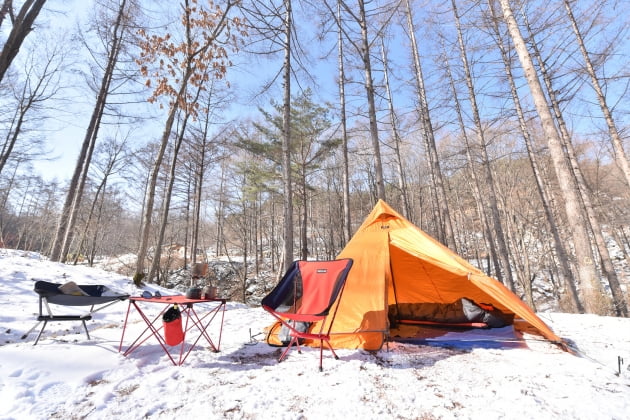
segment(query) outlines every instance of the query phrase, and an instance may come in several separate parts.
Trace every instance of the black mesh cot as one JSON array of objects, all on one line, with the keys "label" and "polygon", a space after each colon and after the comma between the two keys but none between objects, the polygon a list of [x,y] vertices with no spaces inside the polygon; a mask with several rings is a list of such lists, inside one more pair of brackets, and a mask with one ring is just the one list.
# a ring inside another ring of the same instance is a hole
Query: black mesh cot
[{"label": "black mesh cot", "polygon": [[[34,291],[39,295],[39,312],[37,318],[37,324],[21,337],[24,339],[43,322],[42,327],[35,341],[36,346],[49,321],[81,321],[85,330],[88,340],[90,339],[89,333],[87,328],[86,321],[91,320],[94,313],[103,309],[117,302],[127,299],[130,295],[117,293],[103,285],[78,285],[73,282],[69,282],[62,284],[40,280],[35,282]],[[89,312],[84,314],[65,314],[53,313],[49,304],[66,307],[85,306],[90,306]]]}]

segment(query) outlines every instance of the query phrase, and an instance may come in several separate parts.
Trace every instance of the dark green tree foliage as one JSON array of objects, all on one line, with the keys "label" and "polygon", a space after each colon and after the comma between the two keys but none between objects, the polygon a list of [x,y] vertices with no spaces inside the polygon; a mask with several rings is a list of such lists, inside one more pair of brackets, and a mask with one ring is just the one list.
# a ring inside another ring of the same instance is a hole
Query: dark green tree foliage
[{"label": "dark green tree foliage", "polygon": [[[316,104],[313,100],[311,91],[307,90],[292,99],[291,114],[291,130],[292,134],[291,153],[291,166],[296,202],[300,216],[300,257],[305,259],[308,255],[307,229],[308,223],[308,205],[312,190],[312,179],[322,167],[323,163],[341,143],[341,139],[334,136],[328,108]],[[238,142],[238,146],[254,155],[263,157],[271,164],[269,168],[271,172],[270,177],[260,177],[280,180],[282,159],[282,104],[272,103],[273,113],[260,109],[265,120],[261,123],[254,123],[258,136],[241,136]]]}]

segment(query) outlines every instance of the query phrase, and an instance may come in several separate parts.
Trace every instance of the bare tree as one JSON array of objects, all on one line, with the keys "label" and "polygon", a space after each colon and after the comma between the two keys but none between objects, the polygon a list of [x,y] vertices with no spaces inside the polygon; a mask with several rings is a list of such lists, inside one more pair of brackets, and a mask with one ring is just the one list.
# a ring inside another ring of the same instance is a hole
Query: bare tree
[{"label": "bare tree", "polygon": [[200,244],[199,236],[201,228],[201,210],[204,202],[203,197],[205,184],[204,180],[213,163],[222,158],[219,144],[227,128],[215,135],[210,134],[213,116],[219,111],[221,103],[227,103],[231,99],[226,95],[217,95],[213,83],[211,90],[204,92],[204,103],[202,116],[197,120],[199,124],[192,130],[192,137],[188,143],[193,191],[192,195],[192,214],[191,251],[192,255],[191,260],[193,266],[197,261],[197,250]]},{"label": "bare tree", "polygon": [[344,63],[343,32],[341,24],[341,0],[338,0],[337,5],[336,21],[338,33],[337,41],[338,49],[338,56],[339,78],[338,82],[341,130],[342,142],[342,151],[343,171],[342,173],[343,185],[342,189],[343,193],[344,243],[350,240],[352,232],[350,204],[349,169],[348,146],[348,136],[346,108],[346,96],[345,92],[346,78]]},{"label": "bare tree", "polygon": [[600,313],[606,310],[597,303],[602,295],[590,248],[590,242],[586,226],[586,221],[581,208],[579,193],[572,187],[571,172],[566,160],[561,141],[555,126],[553,117],[550,111],[531,56],[528,50],[513,12],[508,0],[500,0],[502,12],[521,64],[547,140],[559,186],[563,196],[567,218],[571,221],[569,227],[577,260],[577,268],[585,310],[590,313]]},{"label": "bare tree", "polygon": [[4,78],[5,74],[14,59],[17,55],[25,39],[33,29],[33,24],[47,0],[26,0],[16,15],[13,9],[12,0],[4,0],[2,8],[2,20],[8,12],[11,20],[12,27],[0,53],[0,83]]},{"label": "bare tree", "polygon": [[615,270],[612,263],[606,242],[603,237],[601,226],[593,208],[592,202],[590,198],[591,194],[582,173],[571,139],[560,104],[560,100],[553,85],[552,78],[531,31],[527,17],[523,17],[526,26],[530,32],[530,36],[533,54],[538,63],[556,121],[563,149],[570,164],[575,185],[581,199],[582,203],[600,259],[602,272],[609,282],[613,298],[614,310],[618,315],[627,316],[627,309]]},{"label": "bare tree", "polygon": [[381,53],[383,64],[383,72],[386,98],[388,105],[389,117],[393,141],[393,149],[395,157],[395,162],[398,179],[398,185],[401,202],[403,206],[403,215],[410,220],[410,204],[408,198],[406,176],[401,153],[401,137],[399,133],[399,124],[394,105],[389,78],[388,59],[383,38],[381,36]]},{"label": "bare tree", "polygon": [[410,0],[405,0],[405,13],[407,20],[408,32],[411,43],[410,47],[413,60],[414,75],[418,100],[418,112],[422,127],[422,134],[427,155],[432,182],[430,186],[435,203],[434,210],[434,216],[438,229],[440,240],[452,249],[457,251],[457,246],[451,219],[440,161],[437,150],[433,126],[431,119],[420,56],[415,33],[415,27]]},{"label": "bare tree", "polygon": [[452,8],[454,16],[462,65],[464,71],[469,94],[469,100],[473,119],[476,129],[476,134],[481,155],[482,161],[482,170],[485,183],[488,190],[487,198],[489,202],[490,210],[490,221],[495,233],[494,238],[498,247],[498,259],[500,263],[502,272],[497,273],[500,280],[505,279],[506,284],[510,290],[514,291],[514,282],[509,260],[509,254],[503,229],[500,212],[498,206],[496,189],[490,164],[484,132],[481,121],[476,95],[473,78],[471,72],[464,43],[459,16],[455,0],[451,0]]},{"label": "bare tree", "polygon": [[284,44],[283,49],[284,53],[283,72],[283,92],[282,137],[282,167],[284,194],[283,202],[284,224],[284,239],[283,266],[285,271],[289,268],[292,262],[294,253],[293,248],[293,199],[292,182],[291,159],[291,87],[291,36],[293,29],[292,4],[292,0],[284,0],[285,13],[284,28]]},{"label": "bare tree", "polygon": [[[74,252],[74,265],[78,262],[79,257],[82,253],[86,254],[90,265],[94,263],[94,258],[97,247],[97,239],[101,224],[107,190],[111,178],[124,168],[129,161],[129,154],[127,149],[127,145],[129,135],[119,141],[114,138],[108,138],[97,147],[95,155],[102,157],[102,161],[96,161],[91,170],[101,178],[97,181],[96,190],[88,211],[85,223]],[[90,231],[93,233],[90,238]]]},{"label": "bare tree", "polygon": [[474,199],[477,213],[481,221],[481,227],[485,241],[487,250],[494,265],[494,270],[498,278],[501,276],[501,269],[498,261],[497,252],[486,210],[482,205],[482,199],[483,195],[481,181],[477,173],[472,152],[473,148],[467,134],[465,126],[461,104],[447,55],[444,53],[444,65],[453,99],[457,119],[462,138],[464,142],[464,149],[469,176],[469,182]]},{"label": "bare tree", "polygon": [[[167,179],[166,190],[163,197],[162,206],[159,219],[160,221],[158,229],[157,245],[155,246],[151,265],[147,277],[150,282],[154,279],[161,265],[161,261],[162,245],[164,241],[166,229],[168,221],[173,188],[175,182],[177,163],[180,149],[184,139],[188,122],[191,117],[191,108],[188,107],[182,110],[178,123],[178,126],[172,151],[172,155]],[[202,87],[198,87],[197,91],[197,95],[193,100],[196,104]],[[167,280],[163,277],[163,281]]]},{"label": "bare tree", "polygon": [[[189,86],[203,89],[203,85],[212,77],[222,79],[231,63],[226,48],[232,47],[236,49],[241,38],[246,35],[243,20],[235,16],[231,16],[231,12],[238,2],[229,0],[222,8],[218,7],[206,9],[197,5],[197,0],[185,0],[182,12],[184,39],[178,43],[172,41],[170,33],[163,36],[150,35],[141,30],[140,35],[144,37],[141,46],[143,52],[138,61],[144,76],[151,77],[147,83],[150,87],[154,78],[155,86],[149,101],[154,102],[164,95],[168,98],[168,113],[158,152],[150,173],[144,204],[134,280],[137,285],[145,277],[144,268],[152,222],[152,218],[157,180],[178,110],[182,109],[194,116],[199,105],[193,99],[195,95],[189,91]],[[157,63],[158,68],[154,70],[148,67]]]},{"label": "bare tree", "polygon": [[578,297],[573,278],[568,253],[564,246],[559,229],[560,221],[556,221],[551,204],[552,199],[546,190],[543,180],[543,176],[539,168],[538,158],[534,150],[533,140],[527,125],[525,114],[522,108],[515,80],[513,76],[511,60],[508,54],[508,49],[499,26],[499,21],[495,13],[494,0],[488,0],[491,22],[491,27],[495,35],[497,46],[500,51],[506,75],[519,124],[520,130],[524,140],[535,181],[537,190],[540,196],[546,219],[552,235],[554,248],[557,255],[559,277],[567,292],[573,309],[578,312],[583,312],[583,307]]},{"label": "bare tree", "polygon": [[93,152],[95,147],[108,98],[114,78],[115,69],[118,64],[120,54],[129,32],[129,23],[128,19],[130,10],[133,6],[131,1],[121,0],[113,18],[113,28],[100,31],[100,33],[106,46],[106,60],[94,107],[88,125],[63,207],[58,222],[57,228],[50,255],[51,261],[60,261],[65,262],[67,252],[71,243],[77,214],[79,210]]},{"label": "bare tree", "polygon": [[386,200],[382,160],[381,156],[377,117],[376,113],[375,90],[372,73],[371,54],[371,43],[369,38],[367,17],[365,4],[364,0],[358,0],[358,17],[344,2],[344,7],[347,13],[351,14],[360,27],[361,31],[361,38],[359,44],[353,44],[359,54],[362,61],[365,79],[365,84],[366,96],[368,104],[368,114],[370,134],[374,156],[374,166],[377,197],[379,199]]},{"label": "bare tree", "polygon": [[[41,123],[43,116],[41,115],[46,102],[58,94],[60,87],[60,72],[63,61],[62,45],[52,46],[41,57],[32,49],[25,64],[24,79],[21,83],[10,83],[9,87],[15,99],[15,104],[10,105],[14,107],[9,120],[6,124],[7,128],[5,137],[0,150],[0,174],[2,172],[14,152],[19,139],[24,137],[28,130],[29,120],[37,120]],[[31,139],[28,147],[32,149],[35,141]],[[38,112],[40,117],[34,117]],[[34,125],[34,121],[29,124]]]},{"label": "bare tree", "polygon": [[630,189],[630,164],[626,155],[618,129],[607,101],[599,79],[596,73],[593,63],[585,45],[583,37],[577,22],[573,14],[570,0],[563,0],[564,5],[572,28],[575,34],[577,43],[584,59],[586,71],[590,78],[592,86],[596,94],[598,102],[605,119],[608,128],[611,141],[613,145],[614,157],[624,176],[626,184]]}]

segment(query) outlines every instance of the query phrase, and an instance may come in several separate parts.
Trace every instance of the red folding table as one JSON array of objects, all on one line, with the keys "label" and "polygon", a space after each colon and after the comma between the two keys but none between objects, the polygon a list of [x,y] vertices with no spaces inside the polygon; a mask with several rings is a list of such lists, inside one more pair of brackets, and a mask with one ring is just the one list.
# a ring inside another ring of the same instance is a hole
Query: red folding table
[{"label": "red folding table", "polygon": [[[124,352],[125,357],[137,349],[148,340],[153,337],[157,340],[174,365],[182,365],[190,353],[195,347],[202,337],[206,340],[214,352],[220,351],[220,346],[226,302],[226,299],[190,299],[183,295],[155,297],[146,298],[138,296],[129,297],[129,303],[118,352],[121,352],[129,318],[132,306],[146,324],[146,327]],[[181,311],[184,340],[176,346],[168,346],[161,331],[163,330],[162,321],[162,316],[166,310],[176,303]],[[210,325],[215,319],[220,320],[218,339],[215,345],[207,330]],[[160,304],[164,307],[154,318],[150,318],[145,312],[151,304]],[[194,304],[206,304],[201,307],[204,312],[200,311],[201,317],[195,309]],[[179,347],[179,359],[174,359],[174,352],[170,349]]]}]

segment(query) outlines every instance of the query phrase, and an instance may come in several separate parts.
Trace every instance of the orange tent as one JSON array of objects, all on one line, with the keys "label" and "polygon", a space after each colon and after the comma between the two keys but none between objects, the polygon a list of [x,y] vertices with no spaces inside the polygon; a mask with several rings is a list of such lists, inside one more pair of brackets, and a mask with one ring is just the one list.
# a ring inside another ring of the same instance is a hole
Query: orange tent
[{"label": "orange tent", "polygon": [[540,334],[551,341],[561,343],[561,339],[521,300],[498,281],[489,277],[404,218],[383,201],[380,200],[337,258],[352,258],[354,263],[347,279],[346,286],[341,299],[332,331],[331,344],[337,348],[363,348],[367,350],[379,350],[389,334],[388,306],[395,303],[450,303],[464,297],[474,301],[492,304],[496,308],[535,328]]}]

